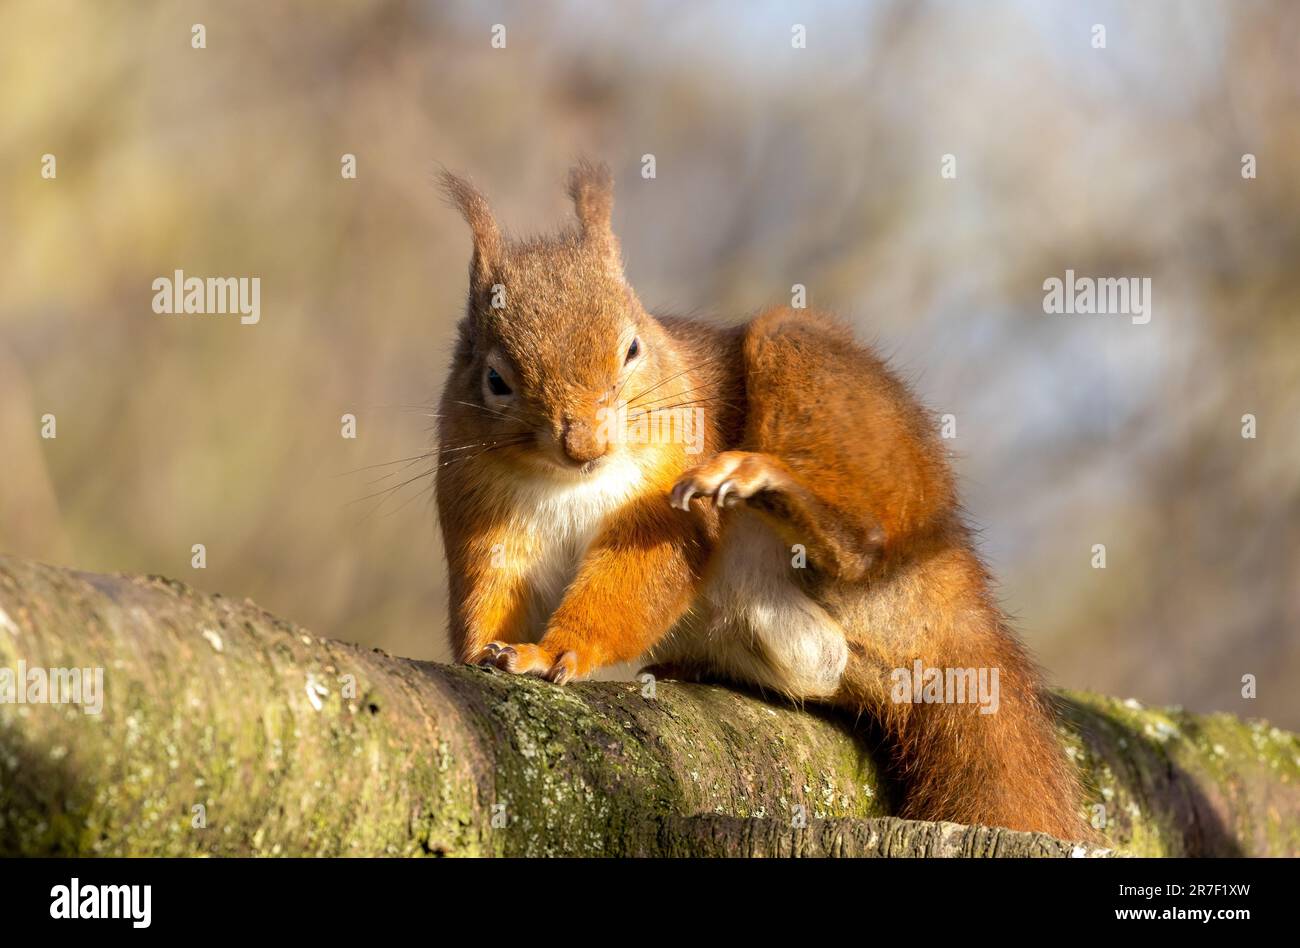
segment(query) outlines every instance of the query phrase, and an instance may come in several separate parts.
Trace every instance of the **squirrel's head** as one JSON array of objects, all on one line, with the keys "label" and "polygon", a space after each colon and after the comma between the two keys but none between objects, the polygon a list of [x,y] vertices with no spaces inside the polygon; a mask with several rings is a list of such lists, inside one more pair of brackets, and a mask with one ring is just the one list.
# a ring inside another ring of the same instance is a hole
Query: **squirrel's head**
[{"label": "squirrel's head", "polygon": [[516,241],[504,239],[485,197],[466,181],[447,172],[442,175],[443,188],[468,222],[474,238],[467,309],[444,401],[444,413],[457,419],[453,439],[481,438],[484,443],[552,469],[583,473],[595,467],[600,459],[630,447],[611,434],[612,410],[655,382],[667,355],[656,352],[662,335],[624,278],[618,242],[612,231],[613,182],[608,167],[581,162],[570,172],[568,188],[577,214],[577,226],[546,238]]}]

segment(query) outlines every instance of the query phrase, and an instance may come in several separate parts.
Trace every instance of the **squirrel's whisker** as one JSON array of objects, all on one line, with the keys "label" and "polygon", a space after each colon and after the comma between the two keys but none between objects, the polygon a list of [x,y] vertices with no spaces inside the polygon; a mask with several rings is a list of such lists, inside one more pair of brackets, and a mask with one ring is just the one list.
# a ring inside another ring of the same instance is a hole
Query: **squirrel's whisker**
[{"label": "squirrel's whisker", "polygon": [[712,404],[721,405],[739,410],[739,405],[733,401],[720,397],[709,397],[691,400],[671,405],[654,408],[641,408],[628,414],[628,420],[633,419],[645,414],[652,414],[658,412],[665,412],[683,408],[702,407]]},{"label": "squirrel's whisker", "polygon": [[430,454],[442,454],[458,452],[478,447],[490,447],[507,440],[518,439],[526,439],[531,437],[531,435],[518,434],[503,438],[443,447]]},{"label": "squirrel's whisker", "polygon": [[[438,467],[442,468],[454,463],[479,457],[483,454],[506,447],[521,446],[533,441],[532,434],[522,434],[489,442],[478,451],[472,454],[463,454],[459,457],[440,462]],[[470,445],[465,448],[480,447],[477,445]]]},{"label": "squirrel's whisker", "polygon": [[668,395],[651,401],[638,404],[628,403],[628,408],[643,408],[663,402],[674,398],[678,398],[696,391],[707,390],[711,387],[707,385],[698,385],[673,395]]},{"label": "squirrel's whisker", "polygon": [[664,385],[680,377],[696,370],[704,367],[723,358],[723,355],[717,355],[687,368],[662,380],[629,400],[629,405],[634,403],[645,396],[653,392]]},{"label": "squirrel's whisker", "polygon": [[388,512],[385,516],[392,516],[398,513],[414,500],[430,494],[436,485],[436,481],[430,480],[429,484],[421,488],[411,495],[396,508]]},{"label": "squirrel's whisker", "polygon": [[613,399],[611,400],[613,404],[617,404],[622,392],[640,368],[646,364],[643,358],[632,370],[620,386]]},{"label": "squirrel's whisker", "polygon": [[526,420],[521,417],[503,410],[499,410],[488,406],[470,402],[462,401],[456,401],[452,403],[487,412],[495,416],[525,424]]},{"label": "squirrel's whisker", "polygon": [[[466,450],[477,447],[482,447],[477,453],[464,455],[445,461],[400,482],[351,501],[347,502],[348,506],[385,495],[390,495],[408,485],[427,477],[432,477],[438,469],[460,461],[470,460],[496,449],[524,444],[533,438],[531,434],[521,434],[478,444],[471,444],[447,450]],[[430,452],[408,460],[407,468],[416,461],[433,456],[436,452]],[[370,482],[372,484],[392,476],[398,472],[391,472]],[[369,515],[376,514],[383,507],[384,500]]]},{"label": "squirrel's whisker", "polygon": [[337,473],[334,477],[346,476],[373,469],[416,461],[431,456],[437,452],[431,451],[423,454],[397,460],[362,466],[351,470]]},{"label": "squirrel's whisker", "polygon": [[433,475],[436,469],[430,469],[405,480],[399,484],[390,486],[381,490],[351,501],[347,502],[346,506],[350,506],[396,490],[422,478]]}]

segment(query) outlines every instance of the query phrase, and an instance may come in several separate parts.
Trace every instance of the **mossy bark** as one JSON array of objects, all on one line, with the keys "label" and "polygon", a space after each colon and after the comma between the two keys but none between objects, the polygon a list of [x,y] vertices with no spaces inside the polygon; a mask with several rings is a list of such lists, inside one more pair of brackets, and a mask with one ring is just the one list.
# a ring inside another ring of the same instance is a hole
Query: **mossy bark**
[{"label": "mossy bark", "polygon": [[[886,819],[891,792],[863,738],[847,720],[718,687],[669,683],[582,683],[564,688],[486,670],[413,662],[315,636],[246,602],[206,595],[167,579],[87,574],[0,556],[0,669],[103,668],[103,711],[92,715],[76,704],[0,703],[0,854],[291,855],[708,854],[743,855],[1091,855],[1097,851],[1035,834]],[[1300,746],[1295,735],[1228,716],[1145,710],[1112,699],[1075,695],[1064,697],[1062,739],[1085,775],[1097,814],[1118,851],[1142,854],[1294,854],[1300,851]]]}]

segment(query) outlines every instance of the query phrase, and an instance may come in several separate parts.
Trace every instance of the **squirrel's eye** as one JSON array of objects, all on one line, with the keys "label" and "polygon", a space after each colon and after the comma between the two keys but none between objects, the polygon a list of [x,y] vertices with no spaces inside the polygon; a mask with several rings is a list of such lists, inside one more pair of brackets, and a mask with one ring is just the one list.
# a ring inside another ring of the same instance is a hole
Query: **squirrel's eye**
[{"label": "squirrel's eye", "polygon": [[512,394],[512,390],[499,373],[493,368],[489,368],[487,374],[488,386],[493,395],[503,396]]},{"label": "squirrel's eye", "polygon": [[639,355],[640,350],[639,339],[634,338],[628,349],[625,361],[625,364],[629,363]]}]

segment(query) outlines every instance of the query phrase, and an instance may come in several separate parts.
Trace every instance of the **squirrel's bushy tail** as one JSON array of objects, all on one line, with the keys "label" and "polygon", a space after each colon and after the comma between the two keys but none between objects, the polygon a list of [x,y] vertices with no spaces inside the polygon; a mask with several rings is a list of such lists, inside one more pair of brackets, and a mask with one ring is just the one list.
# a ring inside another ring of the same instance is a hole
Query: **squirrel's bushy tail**
[{"label": "squirrel's bushy tail", "polygon": [[995,705],[976,701],[888,702],[879,717],[891,737],[895,775],[905,791],[899,815],[907,818],[977,824],[1048,833],[1061,839],[1094,841],[1098,838],[1076,809],[1080,797],[1077,774],[1060,745],[1055,729],[1056,709],[1053,697],[1042,687],[1040,673],[1012,632],[999,624],[964,636],[959,646],[921,657],[925,665],[944,671],[951,669],[998,669]]}]

